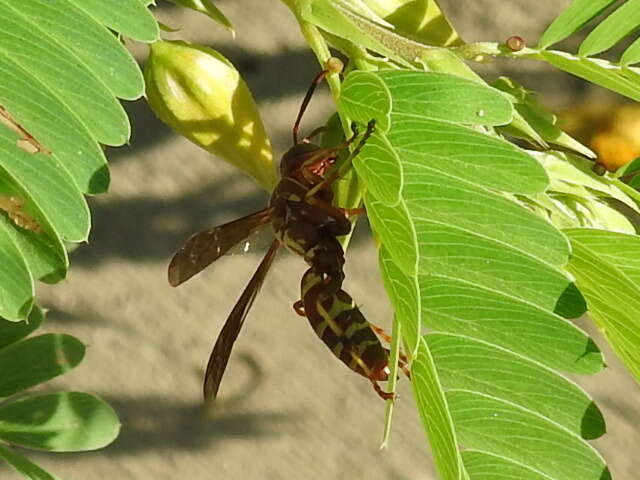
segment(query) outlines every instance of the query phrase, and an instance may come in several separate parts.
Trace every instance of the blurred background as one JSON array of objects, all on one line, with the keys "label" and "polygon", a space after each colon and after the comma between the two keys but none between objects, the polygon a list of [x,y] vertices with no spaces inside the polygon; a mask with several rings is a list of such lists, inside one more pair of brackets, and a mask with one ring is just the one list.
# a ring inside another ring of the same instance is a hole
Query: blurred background
[{"label": "blurred background", "polygon": [[[69,280],[57,287],[40,287],[40,302],[50,310],[45,330],[72,333],[88,345],[86,358],[79,368],[48,386],[99,393],[117,409],[123,425],[120,439],[102,451],[79,454],[36,454],[32,458],[60,477],[68,480],[127,479],[145,480],[194,479],[434,479],[432,463],[406,379],[401,382],[389,449],[380,450],[384,406],[366,381],[342,366],[291,308],[305,264],[290,254],[280,254],[239,338],[221,389],[221,401],[211,419],[201,411],[201,375],[212,345],[226,317],[260,261],[261,251],[226,257],[178,289],[171,289],[165,277],[169,258],[189,234],[263,208],[268,197],[249,180],[175,134],[155,119],[143,100],[126,104],[134,128],[130,147],[109,150],[112,179],[110,194],[90,200],[94,223],[89,244],[74,252]],[[183,30],[165,38],[181,38],[215,47],[234,62],[254,93],[276,152],[282,153],[289,147],[291,126],[307,86],[319,69],[288,10],[277,0],[221,0],[216,2],[236,27],[236,40],[204,16],[163,4],[156,9],[160,21]],[[594,377],[577,379],[603,409],[610,433],[595,443],[609,463],[616,480],[636,480],[640,459],[632,453],[640,444],[638,388],[609,351],[607,371]],[[440,1],[465,41],[501,41],[516,33],[532,43],[569,0],[541,0],[533,6],[529,0]],[[540,100],[554,111],[564,111],[581,126],[608,125],[604,111],[617,111],[619,100],[568,75],[534,62],[499,62],[480,68],[489,78],[508,74],[540,94]],[[345,286],[372,322],[387,326],[392,315],[377,272],[376,257],[365,223],[361,221],[348,255]],[[305,130],[323,123],[332,108],[329,96],[324,88],[314,100],[304,122]],[[580,109],[598,104],[595,120],[584,120]],[[147,47],[134,44],[135,56],[143,62]],[[11,478],[11,473],[0,469],[0,478]]]}]

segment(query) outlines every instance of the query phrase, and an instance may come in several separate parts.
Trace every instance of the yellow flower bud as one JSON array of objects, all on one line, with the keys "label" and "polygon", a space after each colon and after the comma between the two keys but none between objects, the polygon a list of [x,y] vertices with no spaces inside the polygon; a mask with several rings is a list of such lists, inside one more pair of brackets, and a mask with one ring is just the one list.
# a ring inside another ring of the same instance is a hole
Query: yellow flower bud
[{"label": "yellow flower bud", "polygon": [[151,44],[149,58],[145,67],[146,93],[149,104],[157,116],[179,133],[201,147],[239,168],[251,176],[264,188],[271,191],[277,180],[270,143],[251,93],[238,72],[228,60],[213,49],[178,41],[159,41]]},{"label": "yellow flower bud", "polygon": [[396,32],[412,39],[429,45],[444,46],[460,45],[464,43],[443,14],[436,0],[363,0],[364,4],[376,14],[395,28]]}]

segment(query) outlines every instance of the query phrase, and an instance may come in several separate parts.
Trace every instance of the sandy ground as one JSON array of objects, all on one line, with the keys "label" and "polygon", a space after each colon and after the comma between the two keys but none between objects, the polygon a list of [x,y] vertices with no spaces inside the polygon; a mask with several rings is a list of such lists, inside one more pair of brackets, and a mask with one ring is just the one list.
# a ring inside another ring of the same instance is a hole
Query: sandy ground
[{"label": "sandy ground", "polygon": [[[222,402],[213,420],[204,417],[200,405],[202,369],[219,328],[260,260],[259,253],[230,256],[177,290],[166,283],[166,265],[174,249],[191,233],[262,208],[267,198],[251,182],[163,127],[141,101],[128,104],[134,131],[131,147],[110,151],[112,182],[110,194],[91,200],[94,223],[90,244],[75,251],[68,282],[41,291],[40,301],[51,310],[46,330],[72,333],[88,344],[87,357],[78,369],[51,383],[53,388],[89,391],[105,397],[119,412],[123,425],[121,436],[113,445],[99,452],[66,455],[38,454],[30,456],[61,477],[68,480],[271,479],[432,479],[434,471],[406,380],[401,383],[390,449],[379,451],[384,406],[365,381],[344,368],[291,309],[304,264],[292,255],[280,255],[240,337],[222,388]],[[309,80],[318,70],[286,8],[275,0],[219,1],[237,28],[236,42],[203,17],[167,7],[160,14],[169,25],[185,27],[184,37],[214,46],[234,60],[255,93],[277,152],[288,147],[289,129]],[[638,479],[640,459],[631,453],[639,446],[638,388],[610,354],[608,371],[595,377],[579,380],[603,408],[611,433],[596,442],[618,480]],[[566,1],[537,1],[535,19],[529,1],[496,2],[492,1],[463,2],[450,0],[443,3],[466,39],[502,39],[516,33],[533,40]],[[387,324],[391,314],[376,268],[375,253],[365,228],[361,228],[349,252],[346,287],[374,323]],[[542,89],[551,105],[592,93],[578,81],[528,63],[521,67],[509,64],[500,66],[509,75],[518,68],[518,78],[532,88]],[[304,125],[319,125],[331,109],[325,91],[314,102]],[[14,476],[0,468],[0,479]]]}]

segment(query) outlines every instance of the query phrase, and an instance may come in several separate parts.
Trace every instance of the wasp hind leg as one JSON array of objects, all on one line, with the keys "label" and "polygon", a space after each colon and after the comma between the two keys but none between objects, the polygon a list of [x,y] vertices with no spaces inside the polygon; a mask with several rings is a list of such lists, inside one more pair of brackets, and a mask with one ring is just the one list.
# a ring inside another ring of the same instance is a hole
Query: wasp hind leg
[{"label": "wasp hind leg", "polygon": [[371,329],[386,342],[390,345],[392,343],[392,339],[390,335],[383,329],[382,328],[375,325],[370,322],[368,322]]},{"label": "wasp hind leg", "polygon": [[384,391],[380,385],[375,380],[371,379],[370,380],[371,382],[373,387],[376,392],[382,399],[386,401],[389,400],[394,400],[398,397],[397,396],[394,392],[388,392]]},{"label": "wasp hind leg", "polygon": [[365,214],[367,210],[363,207],[359,207],[361,208],[339,208],[337,209],[341,212],[347,217],[355,216],[361,214]]}]

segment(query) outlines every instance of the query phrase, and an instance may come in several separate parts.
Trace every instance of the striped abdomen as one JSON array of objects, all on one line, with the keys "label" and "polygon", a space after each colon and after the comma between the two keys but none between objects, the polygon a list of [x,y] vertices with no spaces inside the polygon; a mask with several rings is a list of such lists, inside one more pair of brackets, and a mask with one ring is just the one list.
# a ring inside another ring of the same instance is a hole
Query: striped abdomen
[{"label": "striped abdomen", "polygon": [[342,278],[334,282],[330,277],[317,272],[314,268],[309,268],[302,278],[302,303],[304,307],[304,312],[315,332],[336,356],[352,370],[373,381],[383,381],[388,379],[388,369],[389,353],[381,344],[378,338],[348,293],[339,288]]}]

